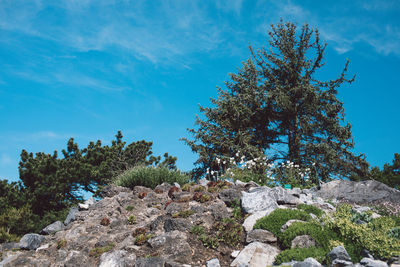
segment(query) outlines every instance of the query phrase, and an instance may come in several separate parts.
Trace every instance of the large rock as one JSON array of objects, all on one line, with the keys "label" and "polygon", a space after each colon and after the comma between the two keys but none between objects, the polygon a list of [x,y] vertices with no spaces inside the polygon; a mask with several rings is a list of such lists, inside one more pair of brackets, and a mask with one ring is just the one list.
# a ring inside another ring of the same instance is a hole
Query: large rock
[{"label": "large rock", "polygon": [[174,231],[165,233],[161,235],[152,238],[148,240],[149,245],[162,256],[166,259],[171,260],[177,260],[181,262],[188,262],[192,255],[192,251],[190,246],[187,242],[187,237],[185,233],[176,230]]},{"label": "large rock", "polygon": [[241,199],[241,205],[244,212],[249,213],[253,213],[266,210],[275,209],[279,206],[278,205],[274,197],[274,195],[270,188],[266,187],[258,187],[250,190],[248,193],[243,191]]},{"label": "large rock", "polygon": [[221,200],[225,202],[226,205],[231,206],[236,200],[240,202],[240,199],[242,195],[240,190],[238,190],[233,188],[229,188],[221,191],[218,195],[218,196]]},{"label": "large rock", "polygon": [[29,250],[33,250],[37,249],[44,240],[45,238],[44,236],[37,234],[25,234],[21,239],[19,243],[20,248],[22,249]]},{"label": "large rock", "polygon": [[279,249],[273,246],[259,242],[253,242],[245,247],[239,254],[231,264],[230,266],[237,267],[242,266],[263,267],[267,266],[272,265],[274,261],[276,256],[280,253]]},{"label": "large rock", "polygon": [[352,265],[351,258],[344,247],[342,246],[336,246],[338,247],[334,247],[328,254],[329,257],[331,261],[331,266],[343,266]]},{"label": "large rock", "polygon": [[255,241],[261,242],[264,243],[273,243],[277,242],[277,237],[272,233],[266,230],[260,229],[254,229],[247,234],[246,241],[247,243],[251,243]]},{"label": "large rock", "polygon": [[297,236],[292,240],[291,244],[291,248],[297,248],[295,247],[302,248],[307,248],[311,247],[316,246],[316,241],[309,235],[299,235],[301,236]]},{"label": "large rock", "polygon": [[132,193],[132,191],[128,188],[120,186],[118,186],[111,184],[112,185],[108,185],[102,188],[100,193],[100,197],[104,198],[106,197],[110,197],[110,198],[123,192]]},{"label": "large rock", "polygon": [[164,259],[157,257],[152,257],[148,258],[139,258],[136,260],[135,267],[164,267],[166,262]]},{"label": "large rock", "polygon": [[367,267],[388,267],[388,264],[385,262],[379,260],[375,260],[368,258],[363,258],[360,262],[361,265]]},{"label": "large rock", "polygon": [[75,221],[76,217],[76,215],[77,215],[79,211],[78,207],[71,207],[67,216],[64,222],[64,225],[67,225],[73,221]]},{"label": "large rock", "polygon": [[123,250],[116,250],[106,253],[102,254],[100,258],[100,262],[99,267],[118,267],[133,266],[133,263],[134,265],[136,259],[136,255],[132,253],[128,253],[127,251]]},{"label": "large rock", "polygon": [[212,259],[208,261],[207,260],[207,265],[205,266],[210,267],[220,267],[220,263],[218,259],[219,258],[215,258],[213,259]]},{"label": "large rock", "polygon": [[322,267],[322,266],[318,261],[313,258],[310,257],[301,262],[298,262],[292,265],[292,267]]},{"label": "large rock", "polygon": [[258,219],[262,218],[270,214],[276,208],[272,208],[265,210],[256,212],[247,217],[242,225],[244,228],[246,232],[250,232],[252,230]]},{"label": "large rock", "polygon": [[297,195],[299,196],[300,191],[294,190],[296,191],[288,190],[287,190],[281,187],[275,187],[271,189],[271,191],[275,199],[275,200],[278,204],[282,204],[295,205],[300,204],[302,203],[299,198],[299,197],[294,196]]},{"label": "large rock", "polygon": [[321,185],[320,190],[316,191],[315,194],[320,197],[324,199],[332,199],[345,200],[353,203],[364,204],[375,202],[379,202],[386,201],[394,203],[400,204],[400,191],[390,187],[382,183],[372,180],[356,182],[352,181],[339,180],[335,180]]},{"label": "large rock", "polygon": [[62,230],[64,229],[64,224],[62,222],[58,221],[55,222],[49,225],[43,229],[42,228],[41,234],[49,235]]}]

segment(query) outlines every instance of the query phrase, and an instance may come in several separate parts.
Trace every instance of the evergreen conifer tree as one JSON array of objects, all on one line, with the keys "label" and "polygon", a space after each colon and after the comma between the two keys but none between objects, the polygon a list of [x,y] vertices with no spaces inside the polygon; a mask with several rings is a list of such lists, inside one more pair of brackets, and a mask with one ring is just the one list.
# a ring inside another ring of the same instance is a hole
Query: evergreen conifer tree
[{"label": "evergreen conifer tree", "polygon": [[354,147],[350,123],[345,121],[343,104],[337,97],[338,87],[344,83],[352,83],[355,79],[347,77],[348,60],[338,78],[328,81],[317,80],[316,72],[325,64],[323,60],[326,44],[322,43],[317,29],[312,29],[306,24],[300,29],[293,23],[285,23],[281,20],[279,24],[272,25],[269,34],[269,47],[263,47],[257,50],[250,46],[251,56],[235,74],[231,74],[231,81],[226,82],[226,90],[218,88],[219,95],[217,99],[211,99],[214,108],[200,107],[201,111],[206,119],[196,118],[197,129],[189,129],[195,140],[182,139],[199,155],[195,172],[196,177],[202,176],[207,168],[216,169],[215,157],[236,157],[239,150],[248,160],[262,155],[267,155],[270,162],[277,161],[289,161],[304,167],[313,167],[319,179],[327,180],[331,177],[349,176],[353,174],[364,175],[369,166],[362,155],[356,155],[351,151]]}]

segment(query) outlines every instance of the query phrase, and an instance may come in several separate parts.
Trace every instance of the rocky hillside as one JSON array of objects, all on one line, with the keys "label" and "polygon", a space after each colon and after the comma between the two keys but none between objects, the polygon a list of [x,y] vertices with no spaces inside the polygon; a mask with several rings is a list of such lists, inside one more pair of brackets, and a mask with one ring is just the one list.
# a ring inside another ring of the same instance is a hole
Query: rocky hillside
[{"label": "rocky hillside", "polygon": [[[123,187],[109,186],[102,191],[103,198],[97,202],[92,199],[71,210],[65,222],[56,222],[42,230],[41,234],[27,234],[17,243],[0,244],[1,261],[0,266],[102,266],[209,266],[272,266],[281,250],[277,237],[270,231],[253,228],[257,220],[279,209],[295,209],[301,204],[308,204],[322,209],[328,216],[336,210],[337,196],[342,200],[359,203],[353,209],[360,212],[370,209],[360,206],[371,200],[375,202],[389,201],[395,204],[400,204],[400,192],[375,182],[362,183],[344,182],[333,182],[322,185],[320,190],[314,189],[308,190],[261,187],[254,183],[246,183],[208,182],[204,180],[198,185],[177,185],[162,184],[153,189],[137,186],[132,190]],[[359,263],[353,263],[343,246],[336,246],[329,255],[331,266],[388,266],[387,262],[375,260],[368,252]],[[300,235],[291,241],[291,247],[308,247],[316,244],[314,239],[306,235]],[[282,264],[293,266],[322,266],[315,258],[310,258],[299,262],[293,261]],[[290,220],[283,225],[281,231],[288,229],[295,220]],[[391,258],[388,263],[397,266],[396,259]],[[315,220],[319,220],[315,214],[310,214]]]}]

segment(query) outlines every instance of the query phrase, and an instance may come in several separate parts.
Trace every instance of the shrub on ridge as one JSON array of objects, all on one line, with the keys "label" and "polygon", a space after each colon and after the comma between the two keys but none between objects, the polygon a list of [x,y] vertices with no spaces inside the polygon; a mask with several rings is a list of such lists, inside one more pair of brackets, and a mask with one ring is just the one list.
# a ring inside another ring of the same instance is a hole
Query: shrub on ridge
[{"label": "shrub on ridge", "polygon": [[138,166],[124,172],[116,177],[113,183],[116,185],[130,188],[132,189],[136,186],[143,186],[148,187],[154,189],[156,186],[165,182],[172,184],[176,182],[181,185],[189,182],[190,178],[189,176],[177,170],[172,170],[165,167],[152,167]]}]

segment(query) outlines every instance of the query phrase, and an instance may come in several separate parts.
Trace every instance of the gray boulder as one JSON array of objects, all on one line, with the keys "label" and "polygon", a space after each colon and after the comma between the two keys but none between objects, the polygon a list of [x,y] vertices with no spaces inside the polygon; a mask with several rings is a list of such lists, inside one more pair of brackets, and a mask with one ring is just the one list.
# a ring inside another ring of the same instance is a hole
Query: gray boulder
[{"label": "gray boulder", "polygon": [[208,261],[207,260],[207,265],[205,266],[210,267],[220,267],[220,263],[218,259],[219,258],[215,258],[213,259],[212,259]]},{"label": "gray boulder", "polygon": [[230,266],[235,267],[243,266],[262,267],[272,265],[274,261],[276,256],[280,253],[279,249],[273,246],[259,242],[253,242],[245,247],[239,254],[231,264]]},{"label": "gray boulder", "polygon": [[27,250],[33,250],[37,249],[44,240],[45,238],[44,236],[37,234],[25,234],[21,239],[19,243],[19,247],[22,249]]},{"label": "gray boulder", "polygon": [[120,186],[112,185],[113,184],[109,185],[108,185],[102,188],[100,193],[100,197],[104,198],[106,197],[110,197],[110,198],[119,194],[123,192],[130,193],[132,193],[132,191],[128,188]]},{"label": "gray boulder", "polygon": [[212,204],[208,207],[208,212],[209,210],[216,220],[219,220],[230,217],[231,213],[229,212],[228,211],[226,206],[224,202],[223,201],[219,201]]},{"label": "gray boulder", "polygon": [[79,211],[78,207],[71,207],[67,216],[64,222],[64,225],[67,225],[73,221],[77,220],[76,219],[76,216]]},{"label": "gray boulder", "polygon": [[343,246],[338,246],[334,248],[328,253],[328,255],[330,258],[331,262],[331,266],[347,266],[352,265],[352,262],[350,257],[346,250]]},{"label": "gray boulder", "polygon": [[58,221],[55,222],[49,225],[43,229],[41,230],[41,234],[47,235],[52,234],[56,232],[60,231],[64,229],[64,224],[62,222]]},{"label": "gray boulder", "polygon": [[234,201],[236,200],[240,201],[241,195],[242,197],[241,191],[233,188],[229,188],[221,191],[218,195],[218,196],[221,200],[225,202],[226,205],[231,206]]},{"label": "gray boulder", "polygon": [[242,194],[241,201],[242,209],[247,213],[254,213],[260,211],[274,209],[278,208],[278,205],[270,188],[266,187],[258,187],[250,190],[248,193],[243,191]]},{"label": "gray boulder", "polygon": [[302,248],[307,248],[311,247],[316,246],[316,242],[311,236],[307,235],[299,235],[301,236],[297,236],[292,240],[291,244],[291,248],[297,248],[295,247]]},{"label": "gray boulder", "polygon": [[301,262],[298,262],[292,265],[294,267],[322,267],[322,266],[318,261],[313,258],[310,257]]},{"label": "gray boulder", "polygon": [[353,203],[362,204],[366,204],[374,202],[388,201],[389,202],[400,204],[400,191],[390,187],[382,183],[372,180],[356,182],[352,181],[336,180],[321,185],[321,189],[316,191],[315,194],[320,197],[324,199],[332,199],[345,200]]},{"label": "gray boulder", "polygon": [[136,255],[132,253],[128,253],[127,251],[123,250],[117,250],[109,252],[108,252],[101,255],[99,267],[118,267],[133,266],[133,263],[134,265],[136,259]]},{"label": "gray boulder", "polygon": [[272,233],[266,230],[260,229],[254,229],[247,234],[246,241],[247,243],[251,243],[255,241],[261,242],[264,243],[273,243],[277,242],[277,237]]},{"label": "gray boulder", "polygon": [[368,258],[363,258],[360,262],[361,265],[367,267],[388,267],[388,264],[385,262],[379,260],[375,260]]},{"label": "gray boulder", "polygon": [[184,231],[185,231],[189,230],[192,226],[192,224],[186,220],[182,218],[169,218],[165,220],[164,224],[164,228],[165,232],[170,232],[175,230]]},{"label": "gray boulder", "polygon": [[138,258],[135,263],[135,267],[164,267],[166,262],[164,259],[157,257],[152,257],[148,258]]}]

